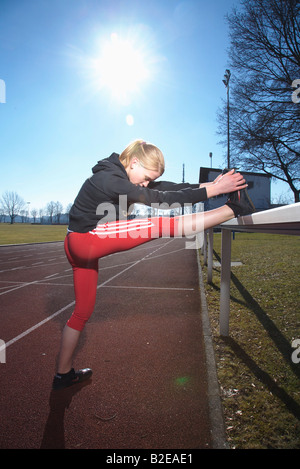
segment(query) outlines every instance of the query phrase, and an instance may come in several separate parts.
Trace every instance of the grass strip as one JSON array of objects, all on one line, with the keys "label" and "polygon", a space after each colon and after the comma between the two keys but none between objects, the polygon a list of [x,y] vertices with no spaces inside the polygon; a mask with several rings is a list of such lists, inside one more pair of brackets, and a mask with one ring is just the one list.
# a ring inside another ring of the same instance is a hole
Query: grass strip
[{"label": "grass strip", "polygon": [[[300,363],[293,363],[292,355],[295,350],[292,346],[293,339],[300,339],[300,316],[299,311],[300,287],[300,238],[296,236],[275,235],[256,233],[235,233],[235,238],[232,242],[232,261],[242,262],[242,266],[232,267],[231,273],[230,333],[228,338],[219,336],[220,274],[220,267],[213,267],[212,283],[205,285],[212,332],[228,442],[231,448],[244,449],[300,449]],[[214,261],[220,261],[221,253],[221,233],[214,233]],[[201,261],[205,280],[207,272],[201,256]]]},{"label": "grass strip", "polygon": [[30,243],[50,242],[57,241],[63,241],[65,237],[67,230],[67,225],[48,225],[30,224],[20,223],[10,224],[0,223],[0,245]]}]

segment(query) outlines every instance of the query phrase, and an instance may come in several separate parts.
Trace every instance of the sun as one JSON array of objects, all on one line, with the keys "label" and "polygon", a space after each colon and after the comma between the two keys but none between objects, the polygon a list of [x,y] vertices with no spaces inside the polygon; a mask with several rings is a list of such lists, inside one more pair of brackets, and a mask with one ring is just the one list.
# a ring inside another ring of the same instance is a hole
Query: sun
[{"label": "sun", "polygon": [[101,89],[107,89],[111,92],[112,97],[119,100],[126,101],[135,93],[139,91],[142,84],[148,79],[150,74],[146,64],[146,56],[142,48],[137,45],[133,40],[120,38],[117,33],[112,33],[109,40],[106,40],[102,45],[99,58],[95,59],[94,64],[98,85]]}]

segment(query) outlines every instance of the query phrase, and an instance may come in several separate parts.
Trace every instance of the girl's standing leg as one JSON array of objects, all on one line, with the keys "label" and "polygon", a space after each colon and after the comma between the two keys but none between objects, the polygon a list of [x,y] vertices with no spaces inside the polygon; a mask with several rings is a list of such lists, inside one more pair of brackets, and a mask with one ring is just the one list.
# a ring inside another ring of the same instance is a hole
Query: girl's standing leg
[{"label": "girl's standing leg", "polygon": [[74,352],[85,324],[93,312],[96,299],[97,284],[98,278],[98,259],[89,260],[86,267],[80,267],[75,265],[75,261],[70,252],[69,247],[68,236],[65,241],[65,249],[67,257],[73,268],[73,275],[75,295],[76,302],[74,310],[71,317],[65,327],[62,336],[58,362],[57,372],[63,374],[68,373],[72,367],[72,361]]},{"label": "girl's standing leg", "polygon": [[73,355],[77,346],[80,337],[81,331],[76,331],[78,330],[73,329],[66,325],[63,331],[60,350],[59,355],[58,363],[57,372],[63,374],[68,373],[72,367]]}]

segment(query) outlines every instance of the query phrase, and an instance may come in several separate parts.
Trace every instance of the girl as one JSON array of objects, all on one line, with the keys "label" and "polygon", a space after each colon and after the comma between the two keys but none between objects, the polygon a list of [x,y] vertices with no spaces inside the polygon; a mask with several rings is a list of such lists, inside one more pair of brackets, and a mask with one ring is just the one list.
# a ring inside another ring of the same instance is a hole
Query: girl
[{"label": "girl", "polygon": [[[177,184],[166,182],[153,182],[164,173],[165,166],[163,154],[156,146],[138,139],[129,145],[120,155],[114,153],[108,158],[101,161],[92,169],[93,175],[85,181],[76,198],[69,214],[69,227],[65,242],[65,252],[73,270],[75,297],[75,308],[63,331],[58,362],[58,369],[53,381],[53,389],[61,389],[89,378],[93,371],[88,368],[75,371],[72,367],[72,358],[82,330],[93,311],[96,299],[98,275],[98,259],[112,253],[129,249],[156,238],[164,236],[177,237],[188,236],[219,224],[237,216],[252,213],[254,209],[246,195],[245,189],[247,185],[242,175],[231,170],[221,175],[212,182],[203,185]],[[210,211],[173,217],[159,217],[128,220],[128,209],[135,203],[169,209],[175,204],[194,204],[215,196],[229,192],[229,198],[224,206]]]}]

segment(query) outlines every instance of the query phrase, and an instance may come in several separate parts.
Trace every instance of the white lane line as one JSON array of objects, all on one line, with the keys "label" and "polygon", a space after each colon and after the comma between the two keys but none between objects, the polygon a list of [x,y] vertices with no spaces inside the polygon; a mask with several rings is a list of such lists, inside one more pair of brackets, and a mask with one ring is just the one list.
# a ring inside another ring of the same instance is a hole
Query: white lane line
[{"label": "white lane line", "polygon": [[[51,282],[44,281],[40,283],[37,285],[44,286],[61,286],[61,287],[65,286],[69,286],[73,287],[74,286],[73,283],[57,283],[53,282],[55,281]],[[58,279],[53,279],[56,280]]]},{"label": "white lane line", "polygon": [[11,287],[13,285],[15,286],[17,285],[21,285],[25,282],[17,281],[0,281],[0,285],[1,283],[8,284],[12,284],[12,285],[8,285],[2,286],[0,288],[2,290],[4,290]]},{"label": "white lane line", "polygon": [[110,269],[122,267],[123,266],[132,264],[135,261],[131,261],[129,262],[118,264],[114,264],[107,266],[99,266],[99,272],[101,272],[101,271]]},{"label": "white lane line", "polygon": [[9,341],[0,347],[0,351],[6,349],[11,345],[18,341],[32,332],[58,315],[76,303],[73,301],[74,302],[70,303],[53,314],[47,318],[41,321],[35,325],[25,331]]},{"label": "white lane line", "polygon": [[151,257],[151,261],[153,259],[161,258],[159,257],[167,256],[173,254],[175,254],[184,250],[185,250],[185,248],[181,248],[176,250],[175,250],[167,252],[167,253],[160,254],[156,256]]},{"label": "white lane line", "polygon": [[[42,267],[49,268],[47,267],[57,266],[60,264],[64,264],[67,262],[55,262],[57,263],[49,264],[42,263],[42,265],[21,266],[20,266],[16,268],[9,269],[3,270],[0,271],[0,273],[4,273],[22,269],[23,270]],[[39,281],[38,279],[37,282]]]},{"label": "white lane line", "polygon": [[[195,291],[195,289],[193,288],[168,287],[146,286],[138,286],[116,285],[100,285],[96,288],[121,289],[146,290],[167,291]],[[73,287],[73,283],[62,283],[48,282],[44,282],[39,285],[58,286],[66,286]],[[0,287],[0,289],[3,288],[5,287]]]},{"label": "white lane line", "polygon": [[14,281],[4,280],[0,280],[0,283],[10,283],[16,285],[23,284],[27,282],[19,281]]},{"label": "white lane line", "polygon": [[9,293],[18,289],[31,285],[35,284],[40,282],[42,280],[38,280],[31,282],[27,282],[23,284],[13,288],[9,290],[3,291],[5,292],[0,293],[0,296],[4,294]]},{"label": "white lane line", "polygon": [[[4,344],[5,345],[0,346],[0,352],[5,349],[6,349],[11,345],[15,343],[37,329],[72,306],[75,305],[75,301],[73,301],[51,315],[25,331],[9,341]],[[174,240],[173,238],[168,242],[163,244],[141,259],[140,259],[105,281],[101,284],[97,286],[97,290],[102,287],[122,274],[143,261],[147,258],[152,254],[161,249]],[[25,285],[34,284],[40,281],[34,281],[36,282],[31,282]],[[19,286],[15,288],[20,288]]]},{"label": "white lane line", "polygon": [[[19,285],[12,288],[8,290],[4,291],[0,293],[0,296],[4,294],[9,293],[18,289],[35,284],[44,284],[44,280],[45,280],[58,275],[58,273],[56,273],[51,275],[50,275],[38,280],[31,282],[9,282],[7,281],[7,283],[12,283],[16,284],[18,283]],[[65,278],[65,276],[61,277],[57,277],[57,279],[60,278]],[[1,281],[5,283],[6,281]]]},{"label": "white lane line", "polygon": [[174,291],[194,291],[194,288],[185,288],[169,287],[143,286],[131,286],[123,285],[125,286],[120,285],[112,286],[108,285],[107,287],[106,285],[103,287],[107,288],[124,289],[136,289],[155,290]]}]

